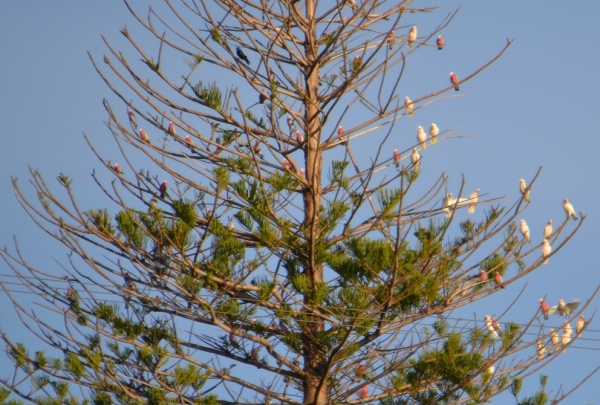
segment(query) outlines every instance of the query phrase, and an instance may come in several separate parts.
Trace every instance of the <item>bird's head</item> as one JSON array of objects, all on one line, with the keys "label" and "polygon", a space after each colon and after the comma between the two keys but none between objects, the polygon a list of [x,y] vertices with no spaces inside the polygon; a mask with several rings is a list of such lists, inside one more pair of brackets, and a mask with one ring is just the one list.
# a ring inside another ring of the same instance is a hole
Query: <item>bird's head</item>
[{"label": "bird's head", "polygon": [[548,245],[548,242],[545,238],[542,243],[543,247],[544,246]]},{"label": "bird's head", "polygon": [[565,304],[563,299],[560,299],[559,302],[559,306],[563,306]]},{"label": "bird's head", "polygon": [[418,129],[418,131],[423,131],[422,125],[421,127],[419,124]]},{"label": "bird's head", "polygon": [[549,220],[548,223],[548,225],[552,225],[552,220]]},{"label": "bird's head", "polygon": [[164,182],[163,180],[162,186],[165,187],[166,187],[168,183],[166,179]]},{"label": "bird's head", "polygon": [[569,203],[568,199],[565,199],[564,202],[564,204],[568,204]]},{"label": "bird's head", "polygon": [[520,221],[521,225],[524,225],[525,224],[525,220],[521,219]]},{"label": "bird's head", "polygon": [[489,315],[485,315],[484,318],[486,321],[492,320],[491,319]]},{"label": "bird's head", "polygon": [[539,302],[541,303],[545,301],[544,300],[543,298],[539,298]]},{"label": "bird's head", "polygon": [[438,35],[438,39],[442,39],[442,36],[440,35]]},{"label": "bird's head", "polygon": [[450,71],[449,76],[453,76],[454,74],[455,73],[451,72]]}]

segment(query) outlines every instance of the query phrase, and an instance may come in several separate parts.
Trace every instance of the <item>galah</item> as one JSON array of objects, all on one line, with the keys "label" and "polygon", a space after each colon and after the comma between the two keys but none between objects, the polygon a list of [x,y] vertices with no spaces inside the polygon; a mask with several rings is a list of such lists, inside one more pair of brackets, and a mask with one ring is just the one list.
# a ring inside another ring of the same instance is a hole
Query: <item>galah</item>
[{"label": "galah", "polygon": [[469,199],[469,207],[468,212],[471,214],[475,212],[475,206],[477,205],[478,201],[478,197],[480,190],[481,189],[477,189],[472,193],[470,194]]},{"label": "galah", "polygon": [[520,231],[523,237],[523,239],[527,241],[527,243],[531,242],[530,233],[528,226],[526,223],[527,222],[523,219],[521,219],[520,222]]},{"label": "galah", "polygon": [[389,50],[392,50],[395,43],[396,37],[394,32],[393,31],[388,34],[388,37],[387,39]]},{"label": "galah", "polygon": [[367,397],[368,393],[368,385],[365,385],[361,390],[359,395],[361,399],[363,399]]},{"label": "galah", "polygon": [[488,280],[488,276],[486,271],[482,270],[480,270],[480,282],[483,283],[487,282]]},{"label": "galah", "polygon": [[555,352],[557,352],[560,348],[560,342],[559,340],[557,331],[553,329],[551,329],[550,332],[551,342],[553,346]]},{"label": "galah", "polygon": [[253,149],[254,153],[260,157],[262,159],[264,159],[264,157],[262,153],[261,152],[260,146],[258,141],[255,141],[255,143]]},{"label": "galah", "polygon": [[130,123],[136,128],[137,128],[137,120],[132,110],[130,109],[127,110],[127,111]]},{"label": "galah", "polygon": [[577,320],[576,325],[575,327],[577,336],[579,337],[585,325],[585,317],[583,316],[579,316],[581,317]]},{"label": "galah", "polygon": [[455,91],[459,91],[458,79],[456,75],[452,72],[449,73],[451,74],[449,74],[452,85],[454,85]]},{"label": "galah", "polygon": [[343,127],[341,125],[339,126],[338,127],[338,134],[339,136],[343,135],[344,131]]},{"label": "galah", "polygon": [[549,315],[548,311],[549,309],[547,304],[543,298],[540,298],[539,300],[540,304],[540,308],[545,320],[548,320],[548,315]]},{"label": "galah", "polygon": [[576,299],[572,302],[566,304],[561,298],[557,306],[553,306],[548,309],[548,315],[559,315],[567,317],[578,308],[580,304],[580,300]]},{"label": "galah", "polygon": [[66,292],[66,297],[70,299],[72,298],[72,296],[73,292],[71,286],[69,286]]},{"label": "galah", "polygon": [[520,179],[520,191],[523,196],[524,196],[524,200],[528,203],[530,203],[530,192],[527,188],[526,183],[524,179]]},{"label": "galah", "polygon": [[411,161],[414,166],[416,172],[417,171],[418,173],[420,166],[421,157],[416,148],[413,148],[413,151],[411,155]]},{"label": "galah", "polygon": [[416,40],[417,36],[417,30],[416,26],[413,26],[409,32],[408,35],[408,44],[409,48],[412,48],[413,44]]},{"label": "galah", "polygon": [[230,331],[228,341],[229,339],[229,344],[234,345],[232,346],[237,346],[237,342],[235,336],[232,332],[231,333]]},{"label": "galah", "polygon": [[408,96],[405,96],[405,100],[406,110],[410,118],[414,117],[414,106]]},{"label": "galah", "polygon": [[438,49],[438,50],[442,50],[445,44],[445,42],[441,35],[438,35],[437,41],[436,41]]},{"label": "galah", "polygon": [[121,168],[119,164],[117,163],[115,163],[114,166],[114,171],[119,174],[122,174],[123,173]]},{"label": "galah", "polygon": [[536,349],[538,357],[538,360],[542,360],[545,357],[546,353],[546,349],[541,339],[538,339],[536,343]]},{"label": "galah", "polygon": [[304,178],[307,176],[305,176],[305,172],[304,168],[302,168],[300,169],[300,173],[303,179]]},{"label": "galah", "polygon": [[292,118],[289,114],[287,117],[287,123],[289,127],[291,127],[293,122]]},{"label": "galah", "polygon": [[362,58],[358,55],[356,55],[353,60],[352,64],[352,68],[355,70],[359,68],[361,66],[362,62]]},{"label": "galah", "polygon": [[495,276],[494,277],[496,285],[502,289],[506,288],[505,287],[503,283],[503,281],[502,277],[499,272],[495,272]]},{"label": "galah", "polygon": [[264,103],[267,99],[267,97],[261,93],[259,93],[259,104],[264,104]]},{"label": "galah", "polygon": [[566,198],[563,202],[563,207],[566,213],[568,220],[571,216],[576,222],[578,219],[578,218],[573,207]]},{"label": "galah", "polygon": [[251,359],[256,362],[260,361],[259,360],[258,354],[259,350],[258,348],[253,348],[251,352]]},{"label": "galah", "polygon": [[176,130],[174,125],[173,122],[170,121],[168,127],[168,134],[175,136],[176,134]]},{"label": "galah", "polygon": [[422,126],[418,126],[417,131],[417,140],[419,143],[421,147],[421,149],[425,150],[426,148],[426,141],[427,137],[426,134],[423,129]]},{"label": "galah", "polygon": [[544,229],[544,239],[548,239],[551,237],[553,229],[552,222],[550,219]]},{"label": "galah", "polygon": [[551,252],[551,246],[547,240],[545,238],[542,243],[542,255],[544,259],[545,260],[541,263],[544,264],[548,264],[549,259],[547,257]]},{"label": "galah", "polygon": [[239,59],[243,60],[248,66],[250,63],[250,61],[249,60],[240,47],[237,47],[236,53]]},{"label": "galah", "polygon": [[235,223],[233,217],[228,218],[230,219],[227,226],[227,229],[231,231],[234,229],[235,225]]},{"label": "galah", "polygon": [[356,382],[360,381],[361,378],[363,378],[365,370],[365,366],[361,364],[360,364],[357,369],[355,374],[354,382]]},{"label": "galah", "polygon": [[135,289],[135,285],[128,271],[125,271],[124,275],[123,275],[125,286],[131,289]]},{"label": "galah", "polygon": [[492,319],[489,315],[485,315],[485,318],[484,316],[486,326],[493,338],[496,339],[498,338],[498,334],[496,331],[496,330],[493,325]]},{"label": "galah", "polygon": [[399,168],[400,166],[401,156],[399,152],[395,149],[394,149],[393,153],[393,157],[396,167]]},{"label": "galah", "polygon": [[296,131],[296,141],[300,144],[304,142],[304,139],[302,133],[300,131]]},{"label": "galah", "polygon": [[167,187],[168,183],[166,179],[165,181],[162,182],[160,186],[160,195],[161,199],[164,199],[167,191]]},{"label": "galah", "polygon": [[210,218],[212,213],[212,210],[210,208],[206,208],[206,213],[205,217],[208,218]]},{"label": "galah", "polygon": [[434,144],[438,143],[437,142],[437,137],[439,133],[439,129],[435,123],[432,123],[429,130],[429,134],[431,139],[431,143]]},{"label": "galah", "polygon": [[494,328],[499,335],[501,335],[501,329],[499,324],[497,320],[493,317],[492,318],[492,324]]},{"label": "galah", "polygon": [[188,135],[186,135],[185,140],[189,148],[193,150],[194,146],[194,144],[192,138]]},{"label": "galah", "polygon": [[564,328],[564,331],[562,337],[562,341],[563,351],[566,351],[565,346],[569,344],[571,340],[572,330],[572,329],[569,323],[567,323]]},{"label": "galah", "polygon": [[291,171],[292,170],[292,166],[290,162],[286,159],[283,160],[283,165],[285,169],[287,169]]},{"label": "galah", "polygon": [[139,131],[141,140],[149,144],[151,143],[149,137],[146,132],[145,130],[141,129]]}]

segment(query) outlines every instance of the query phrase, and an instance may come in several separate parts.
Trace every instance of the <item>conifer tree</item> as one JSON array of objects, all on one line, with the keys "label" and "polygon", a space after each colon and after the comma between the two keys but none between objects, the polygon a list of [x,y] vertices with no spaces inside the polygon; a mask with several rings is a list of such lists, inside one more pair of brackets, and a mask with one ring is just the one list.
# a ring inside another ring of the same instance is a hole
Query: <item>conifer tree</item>
[{"label": "conifer tree", "polygon": [[[421,184],[428,148],[443,148],[456,129],[426,125],[417,131],[419,111],[448,92],[467,91],[471,79],[504,54],[511,41],[477,69],[448,79],[432,93],[401,95],[403,79],[438,83],[415,72],[405,75],[405,67],[417,52],[452,52],[439,37],[456,14],[440,15],[435,7],[416,7],[411,1],[357,0],[217,0],[211,1],[183,0],[179,5],[167,0],[170,15],[141,11],[133,1],[125,4],[155,42],[155,49],[145,49],[126,26],[121,31],[132,48],[118,51],[105,39],[108,52],[102,59],[90,54],[95,69],[121,101],[117,106],[106,101],[107,125],[123,156],[101,156],[87,139],[112,181],[95,172],[93,176],[106,203],[84,208],[76,203],[77,187],[65,173],[56,178],[70,200],[65,203],[37,170],[30,171],[38,201],[34,201],[12,180],[24,208],[46,231],[69,248],[72,260],[60,276],[31,267],[24,257],[6,248],[0,254],[52,315],[29,311],[5,288],[28,329],[49,348],[33,352],[3,326],[2,336],[15,369],[14,377],[3,380],[2,400],[12,393],[25,400],[41,403],[150,404],[356,404],[480,404],[509,389],[518,403],[546,403],[545,385],[530,398],[519,399],[522,377],[557,357],[569,344],[553,349],[550,330],[530,328],[543,314],[534,312],[529,325],[519,325],[506,318],[451,321],[458,309],[502,290],[534,271],[560,250],[586,220],[560,222],[549,237],[552,253],[542,255],[542,240],[521,237],[517,222],[528,206],[538,171],[518,195],[507,189],[515,204],[504,206],[500,200],[463,184],[451,194],[444,173],[432,184]],[[412,19],[423,12],[440,23],[433,31],[418,30]],[[570,313],[565,322],[575,322],[587,304]]]}]

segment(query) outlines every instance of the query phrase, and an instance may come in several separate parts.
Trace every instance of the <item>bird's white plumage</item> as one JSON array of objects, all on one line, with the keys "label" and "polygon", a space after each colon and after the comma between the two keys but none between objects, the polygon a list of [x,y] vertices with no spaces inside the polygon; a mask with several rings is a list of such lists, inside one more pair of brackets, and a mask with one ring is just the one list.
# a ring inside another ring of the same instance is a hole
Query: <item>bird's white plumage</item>
[{"label": "bird's white plumage", "polygon": [[523,237],[523,239],[527,241],[528,243],[531,242],[530,233],[528,226],[526,223],[527,222],[523,219],[521,219],[520,222],[520,231]]},{"label": "bird's white plumage", "polygon": [[537,340],[537,344],[536,351],[537,349],[538,360],[542,360],[545,357],[546,353],[546,349],[541,339],[539,339]]},{"label": "bird's white plumage", "polygon": [[431,139],[431,143],[434,144],[438,143],[437,142],[437,137],[439,134],[439,129],[435,123],[432,123],[429,130],[429,134]]},{"label": "bird's white plumage", "polygon": [[475,206],[477,205],[479,192],[480,192],[480,189],[476,189],[473,193],[470,194],[469,199],[469,207],[468,212],[471,213],[471,214],[475,212]]},{"label": "bird's white plumage", "polygon": [[414,106],[408,96],[405,96],[405,100],[406,110],[410,118],[414,117]]},{"label": "bird's white plumage", "polygon": [[486,326],[493,338],[496,339],[498,338],[498,334],[495,329],[493,325],[491,317],[489,315],[485,315],[484,319],[485,319]]},{"label": "bird's white plumage", "polygon": [[553,228],[552,224],[552,220],[549,220],[547,224],[544,229],[544,239],[549,239],[552,234]]},{"label": "bird's white plumage", "polygon": [[563,207],[566,213],[568,219],[572,217],[574,221],[575,220],[578,220],[578,218],[574,209],[570,202],[569,203],[568,199],[565,199],[563,202]]},{"label": "bird's white plumage", "polygon": [[571,341],[572,329],[569,323],[567,323],[564,328],[564,331],[562,337],[562,341],[563,351],[566,350],[565,346]]},{"label": "bird's white plumage", "polygon": [[413,151],[411,155],[411,160],[413,164],[416,171],[419,171],[420,165],[420,161],[421,157],[416,148],[413,148]]},{"label": "bird's white plumage", "polygon": [[417,35],[417,27],[415,26],[413,26],[409,32],[408,35],[408,46],[411,47],[412,47],[414,42],[416,41]]},{"label": "bird's white plumage", "polygon": [[527,188],[526,181],[525,183],[524,179],[520,179],[520,191],[523,196],[524,196],[524,200],[528,203],[530,203],[530,192]]},{"label": "bird's white plumage", "polygon": [[553,329],[551,329],[550,332],[551,341],[555,352],[559,350],[560,348],[560,342],[557,331]]},{"label": "bird's white plumage", "polygon": [[426,141],[427,137],[426,134],[423,129],[422,126],[418,126],[417,131],[417,140],[419,143],[421,147],[421,149],[425,150],[426,148]]},{"label": "bird's white plumage", "polygon": [[543,260],[542,264],[548,264],[548,261],[547,256],[550,255],[552,248],[551,250],[551,246],[549,243],[545,238],[542,243],[542,255],[544,258],[544,262]]}]

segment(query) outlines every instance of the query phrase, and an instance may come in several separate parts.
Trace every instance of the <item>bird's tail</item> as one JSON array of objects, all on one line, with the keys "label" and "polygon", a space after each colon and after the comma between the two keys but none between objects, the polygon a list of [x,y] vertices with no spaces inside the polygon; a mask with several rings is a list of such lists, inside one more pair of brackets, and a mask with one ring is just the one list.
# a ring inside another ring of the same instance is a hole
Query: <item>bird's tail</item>
[{"label": "bird's tail", "polygon": [[455,87],[455,91],[459,91],[459,87],[457,84]]},{"label": "bird's tail", "polygon": [[469,207],[468,211],[471,215],[472,214],[475,212],[475,204],[470,204]]},{"label": "bird's tail", "polygon": [[437,136],[433,137],[431,137],[431,144],[436,144],[437,142]]},{"label": "bird's tail", "polygon": [[548,259],[546,259],[541,263],[545,265],[546,264],[548,264]]},{"label": "bird's tail", "polygon": [[420,145],[423,151],[424,150],[426,149],[426,140],[425,142],[421,142]]},{"label": "bird's tail", "polygon": [[579,220],[578,219],[578,217],[577,216],[573,211],[572,216],[575,221]]},{"label": "bird's tail", "polygon": [[410,111],[408,114],[410,118],[413,118],[414,116],[414,111]]}]

